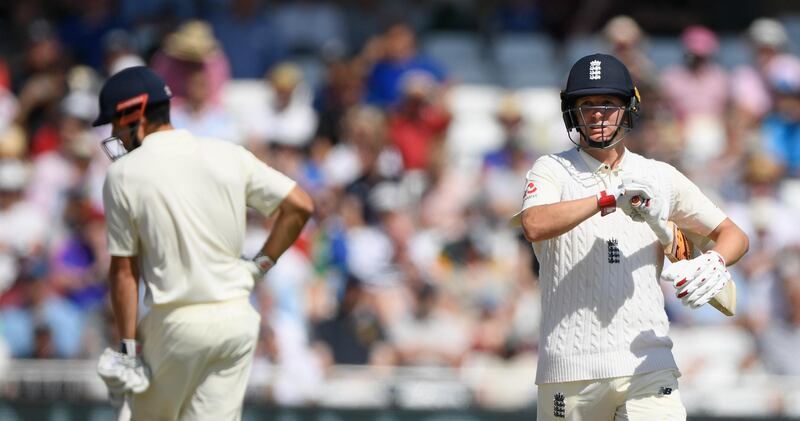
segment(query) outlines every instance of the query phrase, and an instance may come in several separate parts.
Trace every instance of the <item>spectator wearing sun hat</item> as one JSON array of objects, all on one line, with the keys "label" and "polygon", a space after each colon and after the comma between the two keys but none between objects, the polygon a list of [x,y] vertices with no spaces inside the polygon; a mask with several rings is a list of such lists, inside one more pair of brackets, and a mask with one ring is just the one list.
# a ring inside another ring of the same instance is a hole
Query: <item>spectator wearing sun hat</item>
[{"label": "spectator wearing sun hat", "polygon": [[713,57],[719,47],[717,36],[708,28],[701,26],[690,26],[683,31],[680,38],[684,49],[685,59],[683,63],[670,67],[662,74],[661,91],[666,105],[676,118],[683,138],[684,164],[703,164],[721,154],[725,146],[725,119],[729,96],[728,74],[721,66],[714,62]]},{"label": "spectator wearing sun hat", "polygon": [[209,81],[210,99],[212,103],[219,103],[222,89],[225,84],[230,78],[230,68],[228,60],[214,35],[211,27],[208,23],[198,20],[193,20],[185,23],[167,37],[161,50],[154,55],[152,62],[152,69],[161,76],[172,91],[172,98],[173,104],[179,104],[186,99],[189,76],[199,69],[206,73]]}]

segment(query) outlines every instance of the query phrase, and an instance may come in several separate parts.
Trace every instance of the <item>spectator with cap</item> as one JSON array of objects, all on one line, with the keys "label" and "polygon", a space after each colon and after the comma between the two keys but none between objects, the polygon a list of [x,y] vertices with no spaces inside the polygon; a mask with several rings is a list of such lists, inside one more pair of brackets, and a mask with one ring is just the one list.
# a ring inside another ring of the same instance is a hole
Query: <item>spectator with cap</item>
[{"label": "spectator with cap", "polygon": [[753,65],[740,65],[732,71],[730,89],[733,108],[732,123],[737,127],[732,134],[737,134],[741,131],[753,130],[773,107],[773,100],[766,72],[772,61],[783,56],[788,45],[788,37],[785,29],[779,21],[769,18],[760,18],[753,21],[747,30],[746,35],[753,53]]},{"label": "spectator with cap", "polygon": [[724,124],[726,111],[728,104],[728,76],[726,71],[713,61],[713,57],[719,46],[717,36],[708,28],[701,26],[690,26],[683,31],[681,38],[685,53],[685,60],[683,64],[673,66],[664,71],[661,82],[661,90],[667,107],[676,117],[683,138],[684,164],[702,164],[721,155],[725,149],[726,137]]},{"label": "spectator with cap", "polygon": [[152,67],[155,72],[162,76],[172,91],[174,104],[180,104],[186,100],[189,76],[199,70],[205,71],[208,79],[210,101],[215,104],[220,102],[222,90],[225,84],[230,78],[230,68],[228,60],[219,43],[215,37],[211,27],[206,21],[192,20],[183,24],[174,32],[167,36],[162,49],[153,56]]},{"label": "spectator with cap", "polygon": [[317,115],[312,106],[312,94],[304,81],[301,69],[295,64],[288,62],[279,64],[269,71],[266,77],[266,81],[269,97],[264,109],[253,112],[248,123],[249,136],[262,145],[268,145],[281,148],[303,149],[312,139],[317,122]]},{"label": "spectator with cap", "polygon": [[791,177],[800,177],[800,59],[792,56],[782,56],[771,61],[767,69],[767,78],[775,99],[775,105],[772,113],[765,118],[762,127],[762,133],[764,146],[769,154],[776,160],[785,167],[786,174]]}]

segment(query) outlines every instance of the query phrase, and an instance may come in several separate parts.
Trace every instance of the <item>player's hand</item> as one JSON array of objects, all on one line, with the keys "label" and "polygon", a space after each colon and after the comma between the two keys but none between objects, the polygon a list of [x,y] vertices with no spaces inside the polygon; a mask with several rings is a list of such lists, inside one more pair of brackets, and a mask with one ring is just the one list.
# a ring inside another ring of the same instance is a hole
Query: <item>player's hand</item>
[{"label": "player's hand", "polygon": [[257,255],[253,260],[247,259],[242,259],[245,266],[251,274],[256,281],[261,281],[268,271],[273,267],[275,263],[272,259],[267,256],[261,255]]},{"label": "player's hand", "polygon": [[141,393],[147,390],[149,386],[149,371],[143,363],[140,357],[128,355],[114,350],[111,348],[106,348],[98,361],[97,370],[98,374],[108,387],[111,404],[117,407],[121,406],[124,402],[125,394],[130,392],[136,394]]},{"label": "player's hand", "polygon": [[681,300],[683,304],[692,308],[697,308],[707,303],[722,290],[731,278],[730,272],[726,268],[725,262],[721,255],[714,251],[709,251],[690,260],[683,260],[675,263],[661,273],[662,280],[672,283],[676,289],[676,296]]},{"label": "player's hand", "polygon": [[622,179],[626,190],[620,201],[620,208],[635,221],[647,223],[656,235],[662,245],[670,245],[674,239],[674,230],[668,223],[669,211],[669,198],[660,193],[656,181],[648,177],[634,177],[626,174]]}]

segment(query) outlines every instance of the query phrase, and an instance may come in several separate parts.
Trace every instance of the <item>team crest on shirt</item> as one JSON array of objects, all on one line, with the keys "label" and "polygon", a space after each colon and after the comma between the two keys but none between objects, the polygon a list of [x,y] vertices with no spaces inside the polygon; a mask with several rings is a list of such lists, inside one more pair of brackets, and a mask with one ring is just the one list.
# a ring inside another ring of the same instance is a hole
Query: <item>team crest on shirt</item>
[{"label": "team crest on shirt", "polygon": [[590,62],[589,71],[589,79],[592,80],[597,80],[601,79],[601,61],[597,60],[593,60]]},{"label": "team crest on shirt", "polygon": [[556,393],[554,396],[553,405],[553,413],[554,417],[561,418],[565,418],[566,407],[564,394],[560,393]]},{"label": "team crest on shirt", "polygon": [[531,196],[535,194],[538,190],[538,188],[533,181],[528,181],[524,192],[523,199],[526,199]]},{"label": "team crest on shirt", "polygon": [[608,254],[608,263],[615,264],[620,263],[620,251],[618,247],[618,240],[614,238],[610,238],[612,239],[607,240]]}]

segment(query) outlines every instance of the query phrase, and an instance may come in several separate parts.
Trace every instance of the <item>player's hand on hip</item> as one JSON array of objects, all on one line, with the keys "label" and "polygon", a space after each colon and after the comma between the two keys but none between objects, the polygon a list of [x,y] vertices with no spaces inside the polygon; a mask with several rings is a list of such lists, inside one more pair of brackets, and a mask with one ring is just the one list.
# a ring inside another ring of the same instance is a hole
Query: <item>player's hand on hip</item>
[{"label": "player's hand on hip", "polygon": [[724,288],[727,282],[731,280],[731,274],[727,269],[724,260],[720,254],[714,251],[709,251],[690,260],[683,260],[675,263],[661,273],[662,280],[672,283],[676,289],[676,296],[681,300],[683,304],[692,308],[697,308],[707,303]]},{"label": "player's hand on hip", "polygon": [[242,259],[245,266],[251,274],[256,281],[261,281],[268,271],[275,265],[275,261],[269,257],[262,254],[260,254],[251,260],[249,259]]},{"label": "player's hand on hip", "polygon": [[97,370],[98,374],[108,387],[111,404],[117,406],[121,406],[124,402],[125,393],[132,393],[136,394],[141,393],[147,390],[149,386],[149,371],[140,357],[126,354],[116,351],[111,348],[106,348],[98,361]]}]

